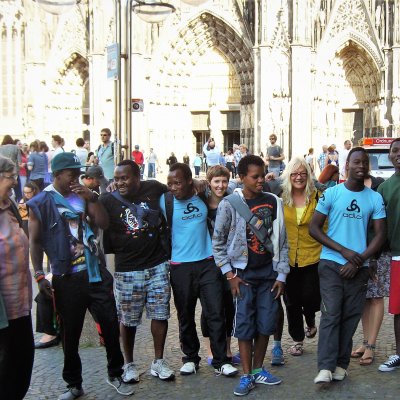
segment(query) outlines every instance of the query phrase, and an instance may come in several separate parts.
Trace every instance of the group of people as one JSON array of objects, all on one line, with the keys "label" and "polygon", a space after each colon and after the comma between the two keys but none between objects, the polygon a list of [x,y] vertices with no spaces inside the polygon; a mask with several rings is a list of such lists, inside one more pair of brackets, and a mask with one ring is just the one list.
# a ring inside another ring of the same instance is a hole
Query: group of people
[{"label": "group of people", "polygon": [[[369,176],[369,158],[363,147],[350,149],[344,163],[346,182],[321,191],[306,157],[295,157],[290,160],[273,193],[272,188],[280,173],[271,161],[281,163],[283,155],[280,149],[267,150],[270,183],[265,181],[265,158],[244,154],[235,166],[238,177],[232,184],[232,171],[216,162],[208,165],[207,182],[193,179],[189,163],[174,163],[170,166],[166,186],[155,180],[141,180],[141,167],[133,160],[120,161],[110,177],[104,155],[113,151],[109,133],[104,130],[104,140],[97,153],[104,171],[105,183],[112,179],[111,190],[100,195],[83,181],[82,170],[85,166],[76,153],[61,151],[51,159],[53,182],[37,195],[26,199],[29,215],[29,246],[22,219],[9,195],[17,183],[17,165],[9,158],[0,157],[0,391],[7,398],[22,399],[28,389],[34,357],[31,318],[32,292],[28,256],[29,249],[35,278],[41,294],[55,303],[64,355],[63,377],[68,388],[58,399],[69,400],[83,396],[82,369],[78,348],[85,312],[89,310],[100,327],[107,355],[108,384],[123,396],[135,392],[132,384],[141,380],[135,362],[135,336],[145,308],[150,323],[155,352],[150,367],[151,374],[162,380],[172,380],[176,375],[164,356],[172,290],[177,311],[182,358],[181,375],[195,374],[200,365],[200,344],[195,322],[195,311],[198,298],[202,308],[201,329],[209,344],[209,362],[219,376],[238,375],[238,362],[243,372],[233,393],[238,396],[247,395],[257,384],[276,385],[282,382],[263,365],[270,336],[274,335],[271,364],[282,366],[285,362],[280,341],[283,328],[282,296],[286,307],[289,334],[294,341],[288,352],[295,357],[303,354],[305,337],[315,337],[319,329],[317,383],[346,379],[350,357],[361,357],[360,365],[371,364],[377,335],[376,306],[370,301],[366,307],[367,289],[375,293],[371,299],[385,296],[373,286],[390,269],[389,312],[394,314],[396,353],[378,368],[383,372],[400,367],[400,263],[399,232],[400,138],[392,142],[389,155],[397,173],[380,185]],[[352,338],[362,315],[365,338],[363,345],[352,352]],[[115,253],[114,277],[107,269],[104,253]],[[210,141],[205,146],[206,159],[212,161],[216,142]],[[49,258],[52,272],[51,281],[43,269],[43,253]],[[231,336],[238,339],[239,355],[231,354]],[[321,310],[320,326],[316,326],[316,313]],[[389,269],[386,252],[391,251],[391,265]],[[275,147],[276,139],[270,135],[271,146]],[[383,248],[388,237],[389,249]]]}]

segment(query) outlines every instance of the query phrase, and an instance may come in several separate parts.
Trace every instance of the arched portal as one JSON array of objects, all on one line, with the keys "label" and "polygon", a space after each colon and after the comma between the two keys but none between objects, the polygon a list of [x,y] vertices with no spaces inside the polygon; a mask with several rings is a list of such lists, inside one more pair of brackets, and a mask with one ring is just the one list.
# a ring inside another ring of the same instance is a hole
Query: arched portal
[{"label": "arched portal", "polygon": [[371,55],[361,46],[354,41],[349,40],[338,49],[329,63],[329,67],[324,71],[319,71],[316,87],[314,122],[314,131],[325,132],[328,139],[324,143],[336,143],[341,146],[344,140],[351,139],[356,145],[363,136],[377,134],[385,113],[383,102],[381,106],[381,73]]},{"label": "arched portal", "polygon": [[191,149],[191,153],[198,152],[200,143],[209,135],[214,136],[222,150],[235,142],[244,141],[251,146],[253,136],[253,113],[254,91],[253,64],[251,44],[247,43],[244,33],[238,33],[225,21],[213,14],[206,12],[198,16],[184,27],[165,53],[161,55],[157,71],[150,75],[153,88],[150,100],[153,115],[163,120],[162,126],[158,126],[154,118],[149,118],[150,145],[155,137],[164,139],[171,147],[168,151]]}]

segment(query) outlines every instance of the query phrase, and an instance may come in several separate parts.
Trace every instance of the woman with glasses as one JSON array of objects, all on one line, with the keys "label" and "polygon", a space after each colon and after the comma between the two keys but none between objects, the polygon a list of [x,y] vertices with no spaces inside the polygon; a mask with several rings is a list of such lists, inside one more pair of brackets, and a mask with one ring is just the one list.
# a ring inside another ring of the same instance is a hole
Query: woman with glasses
[{"label": "woman with glasses", "polygon": [[[295,343],[288,350],[292,356],[302,356],[304,338],[314,338],[317,332],[315,324],[315,314],[320,308],[320,300],[318,266],[322,246],[309,235],[308,228],[318,200],[321,195],[314,186],[310,166],[303,157],[294,157],[287,166],[282,178],[282,198],[284,206],[284,214],[289,246],[289,256],[290,272],[287,277],[284,300],[286,305],[289,333]],[[306,327],[304,330],[303,314],[306,322]]]},{"label": "woman with glasses", "polygon": [[32,287],[31,274],[29,268],[29,254],[28,239],[22,228],[22,222],[16,206],[10,199],[13,189],[17,183],[16,165],[8,158],[0,157],[0,398],[5,399],[11,399],[22,400],[27,392],[30,383],[34,356],[34,348],[31,316],[32,298]]},{"label": "woman with glasses", "polygon": [[40,192],[40,191],[37,185],[33,182],[28,182],[24,185],[23,190],[23,196],[21,200],[19,201],[18,206],[18,210],[22,220],[23,224],[23,228],[26,234],[28,235],[28,228],[29,212],[26,203],[27,202]]}]

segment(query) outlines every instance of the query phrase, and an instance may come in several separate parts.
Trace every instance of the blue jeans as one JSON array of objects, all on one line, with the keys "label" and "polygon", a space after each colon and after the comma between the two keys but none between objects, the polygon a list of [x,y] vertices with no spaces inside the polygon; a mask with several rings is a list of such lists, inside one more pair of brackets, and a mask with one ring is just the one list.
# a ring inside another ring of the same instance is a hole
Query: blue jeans
[{"label": "blue jeans", "polygon": [[149,163],[148,166],[148,177],[151,178],[155,178],[156,176],[156,170],[155,163]]}]

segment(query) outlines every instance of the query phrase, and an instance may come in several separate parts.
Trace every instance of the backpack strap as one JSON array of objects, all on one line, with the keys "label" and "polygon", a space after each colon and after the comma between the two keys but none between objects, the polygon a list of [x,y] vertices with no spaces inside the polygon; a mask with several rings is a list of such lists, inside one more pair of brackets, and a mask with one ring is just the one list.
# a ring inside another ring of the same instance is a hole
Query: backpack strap
[{"label": "backpack strap", "polygon": [[174,198],[171,192],[166,192],[164,195],[165,206],[167,223],[170,230],[171,229],[172,229],[173,216],[174,204]]},{"label": "backpack strap", "polygon": [[267,227],[264,225],[264,221],[258,218],[257,215],[253,214],[247,204],[244,203],[244,202],[238,193],[235,192],[225,197],[226,199],[231,205],[239,214],[243,218],[244,218],[249,227],[256,236],[260,242],[264,244],[269,252],[273,255],[273,245]]}]

